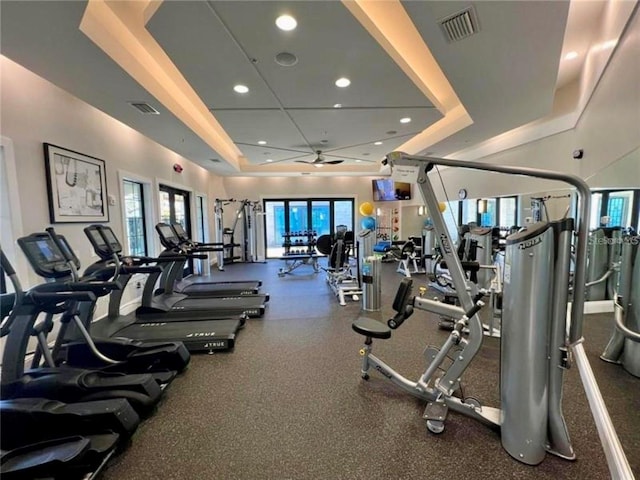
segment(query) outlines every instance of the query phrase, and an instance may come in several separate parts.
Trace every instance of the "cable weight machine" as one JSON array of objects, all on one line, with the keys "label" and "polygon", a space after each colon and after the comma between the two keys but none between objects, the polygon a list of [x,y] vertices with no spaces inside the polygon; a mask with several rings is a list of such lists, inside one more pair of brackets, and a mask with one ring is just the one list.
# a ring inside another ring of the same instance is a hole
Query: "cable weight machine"
[{"label": "cable weight machine", "polygon": [[[568,460],[576,459],[562,411],[563,371],[575,364],[578,368],[608,463],[613,478],[634,478],[586,356],[582,335],[585,294],[590,193],[588,185],[578,177],[553,171],[409,155],[393,151],[385,160],[399,178],[417,184],[428,208],[434,213],[432,218],[438,241],[460,300],[460,307],[421,297],[411,297],[411,278],[403,279],[393,304],[396,315],[385,324],[369,317],[359,317],[352,325],[354,331],[366,337],[361,353],[362,359],[361,378],[368,379],[371,366],[397,386],[427,403],[423,417],[432,433],[442,433],[449,409],[464,414],[500,430],[503,448],[517,460],[530,465],[539,464],[548,452]],[[484,305],[481,299],[484,294],[474,283],[468,281],[445,224],[428,173],[439,165],[532,177],[565,182],[575,188],[578,195],[578,219],[564,219],[554,222],[538,222],[507,239],[504,282],[502,345],[500,364],[500,408],[483,406],[473,397],[459,398],[454,395],[463,374],[481,347],[483,337],[481,321],[477,313]],[[442,346],[425,348],[426,369],[416,382],[404,377],[372,353],[372,339],[389,339],[392,331],[409,318],[415,309],[451,316],[458,319],[452,332]],[[572,243],[575,247],[575,269],[570,321],[567,314]],[[440,372],[447,357],[452,362]]]},{"label": "cable weight machine", "polygon": [[[223,271],[226,264],[241,262],[257,263],[265,261],[264,249],[261,243],[261,231],[263,224],[261,217],[263,214],[260,202],[245,199],[241,200],[229,199],[216,199],[214,203],[215,230],[217,243],[223,248],[217,254],[218,270]],[[230,227],[225,227],[224,206],[238,204]]]}]

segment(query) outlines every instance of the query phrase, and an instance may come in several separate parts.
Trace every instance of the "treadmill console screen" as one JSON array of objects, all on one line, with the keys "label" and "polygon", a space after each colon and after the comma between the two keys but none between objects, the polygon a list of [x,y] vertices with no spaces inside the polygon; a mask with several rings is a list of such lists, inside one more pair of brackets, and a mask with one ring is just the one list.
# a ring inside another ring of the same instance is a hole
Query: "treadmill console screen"
[{"label": "treadmill console screen", "polygon": [[179,241],[170,225],[164,223],[160,223],[156,225],[156,229],[161,237],[161,241],[166,248],[172,248],[179,245]]},{"label": "treadmill console screen", "polygon": [[72,273],[61,251],[47,233],[39,233],[18,239],[18,243],[25,254],[29,262],[38,275],[47,278],[57,278],[69,276]]},{"label": "treadmill console screen", "polygon": [[188,240],[188,237],[184,228],[181,223],[174,223],[173,222],[172,227],[179,240],[184,241]]},{"label": "treadmill console screen", "polygon": [[102,231],[113,252],[115,253],[119,253],[122,251],[122,247],[115,235],[110,227],[102,227]]},{"label": "treadmill console screen", "polygon": [[99,225],[93,225],[85,228],[84,230],[95,251],[103,260],[111,257],[115,253],[119,253],[122,251],[122,247],[110,228]]}]

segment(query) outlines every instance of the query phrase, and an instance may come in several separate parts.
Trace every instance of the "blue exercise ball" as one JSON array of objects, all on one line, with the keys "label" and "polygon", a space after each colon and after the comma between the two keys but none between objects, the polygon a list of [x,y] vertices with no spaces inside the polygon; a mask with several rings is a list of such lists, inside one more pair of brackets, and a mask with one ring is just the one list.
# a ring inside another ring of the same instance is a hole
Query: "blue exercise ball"
[{"label": "blue exercise ball", "polygon": [[361,221],[361,225],[363,229],[367,229],[371,230],[375,229],[375,218],[370,216],[366,216],[368,217],[364,217]]}]

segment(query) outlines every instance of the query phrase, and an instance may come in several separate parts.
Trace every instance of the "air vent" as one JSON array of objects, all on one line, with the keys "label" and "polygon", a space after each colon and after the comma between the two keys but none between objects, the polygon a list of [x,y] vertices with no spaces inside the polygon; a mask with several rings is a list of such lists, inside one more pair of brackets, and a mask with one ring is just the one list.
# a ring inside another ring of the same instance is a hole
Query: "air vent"
[{"label": "air vent", "polygon": [[471,36],[479,31],[479,27],[474,8],[471,5],[463,10],[438,21],[448,42],[455,42]]},{"label": "air vent", "polygon": [[143,114],[148,115],[158,115],[161,113],[158,111],[153,107],[145,102],[128,102],[131,106],[135,108]]},{"label": "air vent", "polygon": [[221,161],[220,159],[216,158],[211,158],[210,161],[214,163],[220,163]]}]

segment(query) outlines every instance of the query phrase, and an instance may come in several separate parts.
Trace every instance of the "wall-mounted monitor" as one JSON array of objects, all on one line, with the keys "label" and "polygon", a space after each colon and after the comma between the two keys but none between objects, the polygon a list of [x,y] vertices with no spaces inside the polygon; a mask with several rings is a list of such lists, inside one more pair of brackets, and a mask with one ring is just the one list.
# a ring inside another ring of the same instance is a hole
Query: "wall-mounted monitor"
[{"label": "wall-mounted monitor", "polygon": [[392,178],[387,178],[383,179],[376,179],[372,180],[373,198],[374,201],[386,201],[411,200],[411,184],[403,182],[394,182]]}]

